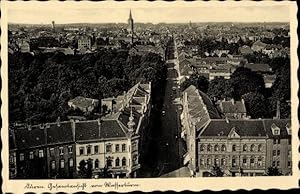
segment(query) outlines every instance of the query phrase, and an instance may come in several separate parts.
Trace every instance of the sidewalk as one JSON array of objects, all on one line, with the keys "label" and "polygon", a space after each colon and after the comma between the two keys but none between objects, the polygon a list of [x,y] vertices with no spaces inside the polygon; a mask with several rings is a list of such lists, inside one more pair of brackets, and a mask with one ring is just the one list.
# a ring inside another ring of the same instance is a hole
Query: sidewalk
[{"label": "sidewalk", "polygon": [[178,169],[168,173],[161,176],[161,178],[168,177],[189,177],[191,176],[190,171],[188,168],[189,167],[182,167]]}]

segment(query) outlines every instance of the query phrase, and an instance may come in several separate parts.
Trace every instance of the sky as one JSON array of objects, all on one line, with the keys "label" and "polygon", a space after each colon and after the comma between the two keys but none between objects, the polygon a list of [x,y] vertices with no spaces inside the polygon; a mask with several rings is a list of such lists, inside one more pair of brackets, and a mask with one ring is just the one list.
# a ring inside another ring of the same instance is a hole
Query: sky
[{"label": "sky", "polygon": [[9,23],[43,24],[47,24],[54,20],[56,24],[75,23],[127,23],[130,8],[132,10],[132,14],[135,22],[148,23],[146,22],[155,23],[186,23],[190,21],[195,22],[289,22],[290,18],[289,13],[290,13],[288,5],[271,4],[272,5],[262,4],[259,5],[250,3],[246,4],[231,4],[230,7],[219,4],[214,5],[201,3],[195,4],[181,2],[179,3],[171,3],[165,2],[155,3],[147,2],[143,3],[133,2],[128,3],[124,2],[120,3],[116,2],[105,3],[99,2],[76,2],[72,3],[58,2],[50,4],[42,2],[29,3],[25,2],[24,4],[9,4],[7,13]]}]

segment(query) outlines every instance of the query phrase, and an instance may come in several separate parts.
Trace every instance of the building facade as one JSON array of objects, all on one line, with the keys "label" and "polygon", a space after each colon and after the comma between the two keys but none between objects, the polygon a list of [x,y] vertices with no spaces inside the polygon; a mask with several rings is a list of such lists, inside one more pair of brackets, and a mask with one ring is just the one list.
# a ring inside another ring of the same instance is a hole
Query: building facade
[{"label": "building facade", "polygon": [[92,38],[86,35],[82,36],[78,39],[78,49],[81,50],[87,50],[91,49],[92,44],[91,39]]},{"label": "building facade", "polygon": [[198,90],[193,86],[189,86],[183,93],[183,112],[181,116],[182,130],[181,137],[187,142],[187,152],[184,157],[184,164],[188,166],[194,176],[213,176],[213,168],[218,167],[224,172],[224,176],[260,176],[268,174],[269,167],[278,168],[280,173],[284,175],[290,175],[292,166],[291,153],[291,128],[289,119],[281,119],[277,118],[271,119],[251,119],[242,117],[238,118],[221,118],[213,104],[209,99],[207,95]]}]

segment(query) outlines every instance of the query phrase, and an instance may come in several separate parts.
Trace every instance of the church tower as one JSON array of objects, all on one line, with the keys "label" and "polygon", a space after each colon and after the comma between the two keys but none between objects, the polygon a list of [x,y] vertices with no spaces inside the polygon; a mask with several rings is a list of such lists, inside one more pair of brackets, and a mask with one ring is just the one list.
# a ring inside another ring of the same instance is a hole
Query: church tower
[{"label": "church tower", "polygon": [[132,17],[131,10],[130,10],[128,22],[128,32],[132,34],[133,36],[134,30],[134,22]]}]

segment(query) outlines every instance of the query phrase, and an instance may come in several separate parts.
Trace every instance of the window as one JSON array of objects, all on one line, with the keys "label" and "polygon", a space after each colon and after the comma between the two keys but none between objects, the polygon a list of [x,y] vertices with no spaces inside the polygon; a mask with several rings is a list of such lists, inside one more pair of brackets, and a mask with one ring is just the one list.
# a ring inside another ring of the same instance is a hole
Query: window
[{"label": "window", "polygon": [[289,137],[288,141],[288,145],[291,145],[291,139]]},{"label": "window", "polygon": [[262,145],[260,143],[258,146],[258,151],[261,152],[262,150]]},{"label": "window", "polygon": [[276,150],[273,150],[273,156],[276,156]]},{"label": "window", "polygon": [[204,159],[200,159],[200,165],[204,165]]},{"label": "window", "polygon": [[106,145],[106,152],[112,152],[112,146],[113,145],[110,144]]},{"label": "window", "polygon": [[64,150],[63,147],[59,147],[59,154],[62,155],[64,154]]},{"label": "window", "polygon": [[245,145],[243,145],[243,151],[248,151],[248,147],[245,143]]},{"label": "window", "polygon": [[278,144],[280,144],[280,139],[276,140],[278,141]]},{"label": "window", "polygon": [[56,169],[56,163],[53,159],[53,161],[51,161],[51,169],[54,170]]},{"label": "window", "polygon": [[277,129],[275,130],[274,131],[274,135],[279,135],[279,130]]},{"label": "window", "polygon": [[252,153],[255,149],[255,145],[252,144],[250,148],[250,150]]},{"label": "window", "polygon": [[84,147],[80,147],[79,149],[80,155],[84,155]]},{"label": "window", "polygon": [[68,146],[68,152],[71,153],[73,152],[73,146]]},{"label": "window", "polygon": [[251,158],[250,161],[250,166],[253,167],[254,165],[254,158]]},{"label": "window", "polygon": [[277,150],[277,156],[281,155],[280,154],[280,150]]},{"label": "window", "polygon": [[24,161],[24,153],[20,153],[20,161]]},{"label": "window", "polygon": [[98,154],[99,150],[99,146],[97,145],[95,146],[94,147],[94,154]]},{"label": "window", "polygon": [[110,168],[112,167],[112,159],[108,158],[110,159],[107,159],[107,167]]},{"label": "window", "polygon": [[118,167],[120,166],[120,159],[118,158],[116,158],[115,162],[115,166]]},{"label": "window", "polygon": [[215,158],[214,163],[216,166],[219,166],[219,159],[217,158]]},{"label": "window", "polygon": [[288,157],[291,157],[291,150],[289,150],[288,153]]},{"label": "window", "polygon": [[119,144],[116,144],[115,147],[115,152],[120,152],[120,148]]},{"label": "window", "polygon": [[207,147],[207,151],[210,152],[211,150],[211,145],[208,145]]},{"label": "window", "polygon": [[[137,165],[138,163],[138,157],[139,156],[135,155],[133,157],[133,165]],[[129,166],[130,164],[130,159],[129,161]]]},{"label": "window", "polygon": [[97,169],[99,168],[99,160],[97,158],[95,161],[95,166],[94,164],[96,170]]},{"label": "window", "polygon": [[275,161],[273,161],[272,164],[273,167],[275,167]]},{"label": "window", "polygon": [[34,155],[32,151],[29,153],[29,159],[33,159],[34,157]]},{"label": "window", "polygon": [[65,165],[64,161],[65,163],[64,159],[61,159],[60,162],[60,168],[63,169],[64,167],[64,163]]},{"label": "window", "polygon": [[280,161],[277,161],[277,167],[281,166],[280,165]]},{"label": "window", "polygon": [[122,144],[122,152],[125,152],[126,150],[126,144]]},{"label": "window", "polygon": [[245,158],[243,158],[243,166],[247,166],[247,159]]},{"label": "window", "polygon": [[232,167],[236,167],[237,163],[236,165],[236,159],[234,157],[232,160]]},{"label": "window", "polygon": [[220,146],[216,145],[215,144],[214,151],[219,151],[219,147]]},{"label": "window", "polygon": [[205,147],[204,145],[200,145],[200,151],[204,151]]},{"label": "window", "polygon": [[126,166],[126,159],[127,158],[123,157],[122,162],[122,166]]},{"label": "window", "polygon": [[44,157],[44,153],[43,150],[39,150],[39,158],[40,158]]},{"label": "window", "polygon": [[232,145],[232,151],[236,151],[236,145],[234,145],[236,144]]},{"label": "window", "polygon": [[291,167],[291,161],[288,161],[288,167]]},{"label": "window", "polygon": [[226,160],[227,159],[223,158],[221,160],[221,165],[225,165],[226,164]]},{"label": "window", "polygon": [[69,161],[69,166],[71,169],[74,165],[74,163],[73,158],[70,158]]},{"label": "window", "polygon": [[87,147],[87,155],[90,155],[91,153],[91,146],[89,144]]},{"label": "window", "polygon": [[276,139],[273,139],[273,144],[276,144]]},{"label": "window", "polygon": [[9,163],[13,163],[14,162],[14,158],[15,157],[11,156],[9,158]]},{"label": "window", "polygon": [[259,157],[258,160],[258,166],[261,167],[262,167],[262,158]]},{"label": "window", "polygon": [[209,157],[207,160],[207,165],[211,165],[211,159]]},{"label": "window", "polygon": [[50,148],[50,156],[54,156],[54,148]]},{"label": "window", "polygon": [[226,151],[226,147],[227,146],[223,145],[222,144],[221,151]]}]

